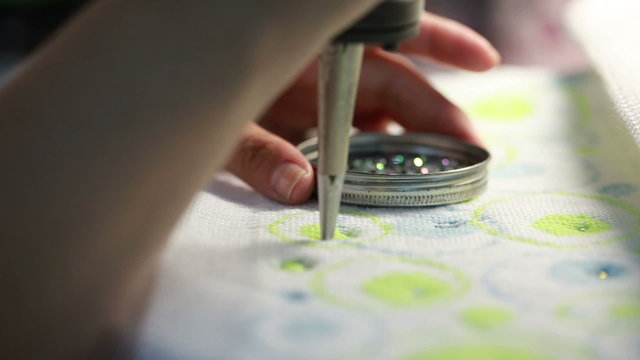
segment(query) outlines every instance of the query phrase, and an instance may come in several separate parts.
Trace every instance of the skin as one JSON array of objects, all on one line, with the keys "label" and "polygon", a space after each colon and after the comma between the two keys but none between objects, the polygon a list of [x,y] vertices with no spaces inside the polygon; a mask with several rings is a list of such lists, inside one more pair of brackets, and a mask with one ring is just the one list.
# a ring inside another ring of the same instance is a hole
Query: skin
[{"label": "skin", "polygon": [[[308,66],[291,86],[275,101],[260,119],[258,124],[251,124],[246,128],[242,138],[225,167],[265,196],[286,204],[299,204],[305,202],[313,191],[315,184],[315,175],[308,160],[291,144],[301,142],[306,130],[315,126],[317,122],[317,64],[314,62]],[[434,132],[457,137],[479,144],[479,139],[465,114],[433,88],[418,69],[403,56],[386,52],[378,48],[369,48],[365,55],[354,118],[354,125],[364,131],[384,131],[391,122],[397,122],[409,131],[419,131]],[[474,71],[485,71],[499,64],[500,58],[497,52],[486,39],[460,23],[432,14],[426,13],[422,16],[419,36],[401,43],[399,53],[427,58],[454,67]],[[294,169],[287,164],[296,165]]]},{"label": "skin", "polygon": [[[313,185],[310,167],[290,143],[252,121],[258,121],[267,128],[299,130],[292,115],[310,127],[315,105],[309,96],[316,84],[309,65],[327,41],[377,3],[373,0],[265,0],[222,1],[196,0],[95,0],[22,65],[0,89],[0,196],[2,203],[0,218],[0,270],[3,292],[0,302],[2,324],[0,358],[72,359],[110,355],[99,346],[132,330],[145,298],[167,236],[195,193],[228,163],[228,168],[267,196],[286,203],[299,203],[308,197]],[[412,129],[429,129],[472,139],[474,135],[464,115],[429,86],[427,81],[405,60],[372,48],[368,51],[358,108],[358,122],[377,126],[391,118]],[[489,68],[497,63],[498,57],[486,41],[458,24],[425,14],[421,36],[403,45],[402,50],[473,70]],[[276,169],[285,169],[276,178],[298,177],[294,184],[279,180],[278,192],[272,187]],[[283,162],[296,164],[305,171],[301,175],[290,167],[279,167]],[[295,130],[281,135],[295,137]]]}]

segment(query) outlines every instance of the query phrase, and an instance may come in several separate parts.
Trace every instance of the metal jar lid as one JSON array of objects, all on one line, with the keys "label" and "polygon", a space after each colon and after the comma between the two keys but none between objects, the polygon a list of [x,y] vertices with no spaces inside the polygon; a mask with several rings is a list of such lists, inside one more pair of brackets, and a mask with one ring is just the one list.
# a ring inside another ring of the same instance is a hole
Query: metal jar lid
[{"label": "metal jar lid", "polygon": [[[417,207],[455,203],[470,200],[484,191],[487,183],[487,165],[491,156],[485,149],[455,138],[427,133],[407,133],[400,135],[391,135],[379,133],[359,133],[351,136],[348,166],[342,196],[342,203],[371,206]],[[318,160],[317,139],[313,138],[301,143],[298,147],[311,163],[315,166]]]}]

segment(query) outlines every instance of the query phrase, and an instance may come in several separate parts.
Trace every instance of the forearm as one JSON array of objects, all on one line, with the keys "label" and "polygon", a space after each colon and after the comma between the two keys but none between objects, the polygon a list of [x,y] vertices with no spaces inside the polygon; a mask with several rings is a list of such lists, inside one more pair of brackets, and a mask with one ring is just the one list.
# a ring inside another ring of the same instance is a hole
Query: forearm
[{"label": "forearm", "polygon": [[[0,91],[0,164],[3,174],[0,184],[3,211],[0,220],[1,249],[4,259],[1,270],[11,290],[2,300],[3,309],[14,309],[3,320],[7,343],[14,343],[17,351],[43,351],[49,358],[79,356],[120,311],[126,294],[132,292],[171,228],[195,192],[223,162],[244,125],[255,118],[286,85],[330,36],[376,1],[372,0],[353,1],[333,0],[303,1],[293,0],[217,1],[173,0],[143,1],[106,0],[95,2],[24,66],[22,70]],[[40,343],[32,347],[24,341]],[[65,331],[57,330],[63,322]]]}]

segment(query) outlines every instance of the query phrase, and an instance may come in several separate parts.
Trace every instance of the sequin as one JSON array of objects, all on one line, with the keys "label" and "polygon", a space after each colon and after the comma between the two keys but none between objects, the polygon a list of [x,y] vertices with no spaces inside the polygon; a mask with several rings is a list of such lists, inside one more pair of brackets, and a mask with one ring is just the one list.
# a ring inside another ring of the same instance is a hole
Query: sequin
[{"label": "sequin", "polygon": [[392,157],[392,163],[395,164],[403,164],[405,160],[405,159],[404,155],[400,154],[398,154]]},{"label": "sequin", "polygon": [[605,270],[600,270],[598,273],[598,278],[603,280],[608,278],[608,274],[609,275],[607,271]]}]

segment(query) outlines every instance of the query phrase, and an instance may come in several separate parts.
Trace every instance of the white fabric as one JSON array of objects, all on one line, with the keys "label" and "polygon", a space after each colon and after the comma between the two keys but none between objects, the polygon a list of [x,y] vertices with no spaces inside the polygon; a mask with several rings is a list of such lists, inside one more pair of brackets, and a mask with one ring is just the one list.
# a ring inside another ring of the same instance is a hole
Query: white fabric
[{"label": "white fabric", "polygon": [[593,64],[603,78],[619,113],[625,122],[636,142],[640,147],[640,6],[640,0],[576,0],[567,15],[571,29],[592,60]]},{"label": "white fabric", "polygon": [[[440,89],[472,115],[493,156],[487,193],[468,203],[421,209],[399,209],[344,207],[338,223],[350,239],[320,243],[309,238],[318,222],[317,202],[290,208],[265,199],[231,176],[221,175],[211,187],[199,195],[176,230],[164,260],[157,289],[144,324],[138,351],[139,359],[351,359],[439,359],[640,359],[640,171],[628,165],[640,162],[640,153],[593,75],[562,78],[541,69],[505,68],[485,74],[456,73],[431,79]],[[286,269],[287,260],[304,259],[309,267]],[[587,220],[584,224],[561,220],[566,215]],[[545,219],[561,217],[549,226]]]}]

